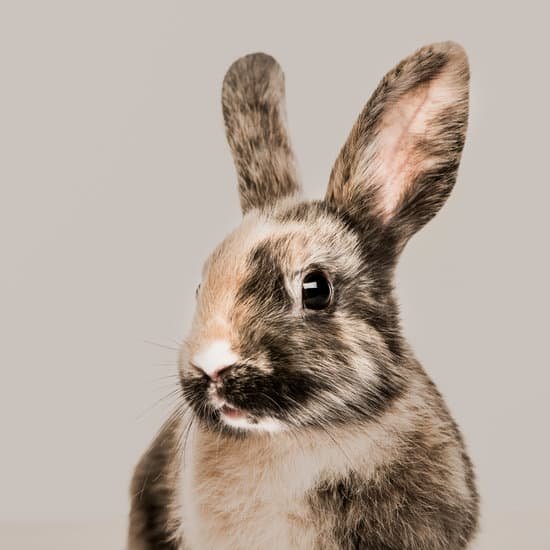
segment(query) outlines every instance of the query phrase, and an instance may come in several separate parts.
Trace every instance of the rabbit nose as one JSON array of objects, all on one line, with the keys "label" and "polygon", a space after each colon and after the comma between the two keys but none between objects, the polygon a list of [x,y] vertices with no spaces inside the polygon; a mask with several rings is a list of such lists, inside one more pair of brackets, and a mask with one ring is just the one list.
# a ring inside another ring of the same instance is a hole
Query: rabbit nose
[{"label": "rabbit nose", "polygon": [[190,365],[195,369],[201,372],[202,374],[206,374],[211,380],[215,382],[219,380],[221,374],[224,374],[233,369],[237,365],[230,365],[224,366],[214,370],[207,371],[193,363]]},{"label": "rabbit nose", "polygon": [[216,340],[201,348],[191,359],[191,365],[196,369],[207,375],[210,379],[215,380],[219,379],[220,373],[228,370],[233,367],[238,360],[238,356],[232,351],[229,342],[222,340]]}]

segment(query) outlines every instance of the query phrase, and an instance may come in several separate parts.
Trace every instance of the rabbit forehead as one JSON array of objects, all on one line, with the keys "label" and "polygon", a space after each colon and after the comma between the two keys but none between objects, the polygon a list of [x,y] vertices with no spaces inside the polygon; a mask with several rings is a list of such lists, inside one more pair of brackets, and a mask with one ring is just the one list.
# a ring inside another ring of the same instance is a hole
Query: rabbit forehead
[{"label": "rabbit forehead", "polygon": [[319,214],[312,206],[311,211],[280,210],[267,213],[253,212],[246,215],[241,225],[221,243],[206,262],[203,274],[206,285],[214,287],[220,285],[226,290],[236,287],[257,268],[252,260],[257,250],[269,251],[274,264],[287,275],[292,275],[313,265],[335,265],[342,270],[353,270],[361,263],[359,239],[338,218],[326,213]]},{"label": "rabbit forehead", "polygon": [[[275,210],[268,212],[252,211],[245,216],[240,226],[229,235],[214,251],[205,263],[197,314],[204,323],[216,319],[221,331],[226,331],[220,327],[227,323],[241,289],[248,279],[259,269],[265,270],[266,278],[273,277],[278,273],[283,276],[287,285],[291,284],[299,275],[312,266],[351,273],[361,268],[360,241],[337,217],[325,212],[320,212],[316,208],[305,203],[298,207]],[[267,254],[270,260],[261,266],[254,260],[259,250]]]}]

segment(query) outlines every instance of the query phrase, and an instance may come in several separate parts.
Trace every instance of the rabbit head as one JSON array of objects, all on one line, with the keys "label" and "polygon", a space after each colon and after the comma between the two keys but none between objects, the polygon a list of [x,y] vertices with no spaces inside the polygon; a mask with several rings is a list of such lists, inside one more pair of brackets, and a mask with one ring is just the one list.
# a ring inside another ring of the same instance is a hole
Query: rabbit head
[{"label": "rabbit head", "polygon": [[332,169],[325,198],[317,201],[302,200],[295,161],[285,126],[284,75],[274,59],[262,53],[239,58],[230,68],[224,80],[222,98],[227,135],[236,165],[243,218],[241,225],[216,248],[204,266],[193,325],[180,356],[180,373],[184,397],[196,416],[212,428],[237,434],[287,430],[366,421],[381,415],[405,389],[410,379],[393,290],[393,272],[399,255],[408,239],[437,213],[454,186],[467,125],[469,68],[464,50],[455,43],[442,43],[424,47],[397,65],[382,80],[358,118]]}]

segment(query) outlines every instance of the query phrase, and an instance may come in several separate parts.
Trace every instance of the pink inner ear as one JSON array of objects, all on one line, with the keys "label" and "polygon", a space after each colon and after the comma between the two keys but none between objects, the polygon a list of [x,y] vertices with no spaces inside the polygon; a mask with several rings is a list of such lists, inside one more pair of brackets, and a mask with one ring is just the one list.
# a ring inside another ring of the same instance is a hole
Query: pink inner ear
[{"label": "pink inner ear", "polygon": [[371,158],[367,169],[369,180],[371,176],[379,188],[382,215],[387,220],[392,216],[405,193],[415,180],[416,176],[438,162],[438,157],[427,155],[425,148],[416,147],[422,142],[431,142],[440,139],[437,124],[432,123],[435,117],[457,101],[458,91],[452,70],[445,70],[435,79],[418,87],[402,96],[391,105],[387,106],[377,138],[374,144]]}]

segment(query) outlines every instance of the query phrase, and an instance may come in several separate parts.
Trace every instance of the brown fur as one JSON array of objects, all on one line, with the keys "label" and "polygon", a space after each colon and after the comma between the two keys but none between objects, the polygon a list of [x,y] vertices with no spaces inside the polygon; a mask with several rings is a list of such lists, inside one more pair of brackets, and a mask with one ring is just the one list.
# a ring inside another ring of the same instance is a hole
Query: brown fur
[{"label": "brown fur", "polygon": [[286,129],[284,75],[276,61],[266,54],[252,54],[237,60],[229,69],[224,79],[222,95],[222,104],[227,136],[235,161],[237,171],[242,211],[246,212],[252,208],[261,207],[298,192],[299,187],[296,164]]},{"label": "brown fur", "polygon": [[[457,44],[441,43],[421,49],[386,75],[357,121],[333,168],[325,201],[300,202],[295,164],[284,125],[283,75],[275,61],[262,53],[245,57],[232,65],[224,82],[223,103],[227,132],[239,176],[243,222],[214,252],[205,265],[193,325],[180,354],[182,406],[159,435],[138,466],[133,483],[129,550],[263,549],[460,550],[468,547],[477,530],[478,500],[473,471],[461,435],[442,398],[402,337],[393,289],[393,271],[405,242],[440,209],[454,185],[466,130],[468,106],[468,67],[465,54]],[[330,282],[330,298],[320,310],[308,309],[301,295],[305,275],[318,272]],[[220,363],[221,370],[209,372],[202,353],[214,342],[222,343],[207,361],[231,359],[231,364]],[[227,415],[227,404],[238,412],[238,422]]]}]

